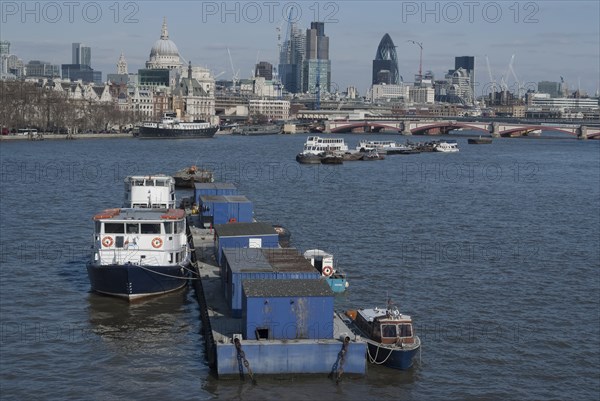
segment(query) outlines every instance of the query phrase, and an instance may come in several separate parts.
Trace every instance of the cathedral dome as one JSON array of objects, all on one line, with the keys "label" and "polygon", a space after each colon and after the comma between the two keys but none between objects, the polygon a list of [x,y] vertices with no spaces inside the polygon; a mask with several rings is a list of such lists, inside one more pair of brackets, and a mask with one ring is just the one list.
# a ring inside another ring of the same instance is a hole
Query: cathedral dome
[{"label": "cathedral dome", "polygon": [[177,47],[173,41],[169,39],[166,20],[166,17],[163,22],[160,39],[155,42],[150,52],[150,56],[148,61],[146,64],[147,68],[165,68],[170,69],[177,68],[181,68],[182,65]]}]

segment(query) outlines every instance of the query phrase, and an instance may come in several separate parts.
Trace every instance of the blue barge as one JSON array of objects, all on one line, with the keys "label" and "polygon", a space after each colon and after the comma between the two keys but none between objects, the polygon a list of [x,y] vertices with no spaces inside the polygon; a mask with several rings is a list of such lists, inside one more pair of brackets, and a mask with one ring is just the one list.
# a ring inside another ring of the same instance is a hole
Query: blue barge
[{"label": "blue barge", "polygon": [[197,279],[192,282],[199,302],[208,363],[218,377],[238,376],[258,374],[270,375],[291,374],[331,374],[339,378],[343,374],[365,375],[367,367],[367,343],[353,332],[348,325],[334,310],[334,293],[319,272],[294,248],[279,248],[278,235],[269,223],[242,223],[216,225],[214,231],[203,224],[188,226],[194,249],[193,264]]}]

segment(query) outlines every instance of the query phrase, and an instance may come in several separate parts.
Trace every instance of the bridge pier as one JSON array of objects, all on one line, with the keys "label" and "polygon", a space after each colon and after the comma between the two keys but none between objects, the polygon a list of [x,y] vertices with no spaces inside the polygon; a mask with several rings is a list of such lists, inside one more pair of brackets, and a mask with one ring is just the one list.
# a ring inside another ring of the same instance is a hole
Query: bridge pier
[{"label": "bridge pier", "polygon": [[577,138],[581,140],[586,140],[588,139],[587,132],[587,126],[583,126],[583,125],[579,127],[576,132],[577,132]]},{"label": "bridge pier", "polygon": [[412,132],[410,130],[410,121],[403,121],[403,128],[401,132],[402,135],[407,136],[411,136],[412,134]]},{"label": "bridge pier", "polygon": [[499,138],[500,136],[499,128],[499,124],[496,122],[492,122],[489,126],[488,130],[493,138]]}]

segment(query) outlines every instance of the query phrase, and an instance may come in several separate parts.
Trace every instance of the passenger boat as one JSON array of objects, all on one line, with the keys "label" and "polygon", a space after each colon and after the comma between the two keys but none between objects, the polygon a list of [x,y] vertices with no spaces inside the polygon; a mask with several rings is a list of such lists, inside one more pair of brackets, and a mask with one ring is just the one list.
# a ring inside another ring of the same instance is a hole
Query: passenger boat
[{"label": "passenger boat", "polygon": [[176,208],[175,187],[175,178],[161,174],[150,176],[129,176],[124,179],[125,189],[125,196],[123,208]]},{"label": "passenger boat", "polygon": [[357,146],[356,149],[360,151],[364,151],[375,150],[381,153],[386,152],[384,153],[389,155],[396,154],[407,154],[418,153],[412,147],[405,145],[396,143],[395,141],[373,141],[361,140]]},{"label": "passenger boat", "polygon": [[308,152],[316,154],[324,152],[347,152],[349,149],[345,142],[343,138],[324,138],[316,136],[309,136],[306,141],[304,145],[303,152]]},{"label": "passenger boat", "polygon": [[173,112],[166,112],[160,122],[144,122],[139,128],[138,138],[145,139],[164,139],[213,138],[219,127],[204,121],[196,120],[192,122],[184,122],[177,118],[177,114]]},{"label": "passenger boat", "polygon": [[468,144],[488,144],[492,143],[492,138],[479,136],[479,138],[468,138]]},{"label": "passenger boat", "polygon": [[333,292],[337,293],[344,292],[349,285],[346,278],[346,274],[335,269],[333,261],[333,255],[322,250],[315,249],[305,251],[304,256],[321,274],[323,278],[327,281]]},{"label": "passenger boat", "polygon": [[411,317],[407,315],[400,313],[397,307],[388,304],[387,308],[381,309],[377,308],[353,310],[346,311],[346,317],[351,321],[351,329],[357,334],[365,338],[368,344],[367,356],[370,363],[397,369],[404,370],[411,368],[415,356],[420,349],[421,343],[419,337],[415,335]]},{"label": "passenger boat", "polygon": [[125,208],[121,209],[108,209],[95,215],[93,219],[95,223],[92,256],[86,266],[92,289],[96,292],[132,300],[174,291],[185,286],[190,272],[191,252],[187,241],[185,212],[181,209],[142,209]]},{"label": "passenger boat", "polygon": [[213,172],[205,169],[201,169],[194,165],[186,167],[176,172],[173,176],[175,180],[175,186],[181,188],[194,188],[195,182],[205,183],[214,182]]},{"label": "passenger boat", "polygon": [[434,151],[439,152],[450,153],[457,152],[459,151],[458,144],[455,142],[451,142],[442,141],[435,143],[433,146]]},{"label": "passenger boat", "polygon": [[231,133],[234,135],[252,136],[271,135],[276,135],[282,133],[282,127],[274,124],[267,125],[247,125],[237,126],[232,129]]}]

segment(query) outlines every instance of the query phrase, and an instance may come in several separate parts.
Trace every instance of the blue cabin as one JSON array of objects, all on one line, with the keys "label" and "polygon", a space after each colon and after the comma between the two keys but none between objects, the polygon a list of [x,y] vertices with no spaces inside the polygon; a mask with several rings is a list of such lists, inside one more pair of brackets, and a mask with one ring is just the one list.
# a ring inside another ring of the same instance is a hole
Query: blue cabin
[{"label": "blue cabin", "polygon": [[[223,248],[275,248],[279,246],[278,239],[278,234],[272,225],[260,222],[246,223],[224,224],[214,226],[215,234],[215,240],[216,260],[219,266],[223,266]],[[223,277],[224,270],[222,269],[221,273]]]},{"label": "blue cabin", "polygon": [[242,317],[242,281],[249,279],[277,280],[288,279],[321,279],[321,274],[295,248],[223,248],[224,260],[223,273],[221,276],[227,302],[233,317]]},{"label": "blue cabin", "polygon": [[264,340],[327,339],[333,338],[334,300],[334,295],[329,285],[322,280],[301,279],[281,280],[257,280],[243,280],[243,338],[250,340]]},{"label": "blue cabin", "polygon": [[200,212],[203,223],[208,223],[214,225],[221,224],[225,224],[229,222],[235,222],[248,223],[253,221],[253,204],[244,195],[204,195],[200,197]]},{"label": "blue cabin", "polygon": [[194,190],[194,202],[198,205],[200,205],[200,197],[206,195],[213,196],[217,196],[238,195],[238,191],[234,184],[230,183],[195,183]]}]

